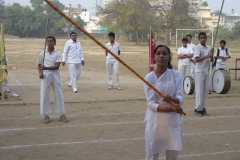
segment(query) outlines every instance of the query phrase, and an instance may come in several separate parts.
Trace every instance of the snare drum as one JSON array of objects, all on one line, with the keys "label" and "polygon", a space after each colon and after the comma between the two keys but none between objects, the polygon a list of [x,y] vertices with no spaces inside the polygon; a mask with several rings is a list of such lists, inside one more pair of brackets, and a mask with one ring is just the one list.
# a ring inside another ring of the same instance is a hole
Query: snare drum
[{"label": "snare drum", "polygon": [[226,70],[222,69],[219,69],[215,71],[212,78],[212,82],[213,88],[216,93],[223,94],[227,93],[230,89],[231,85],[231,78],[229,74]]},{"label": "snare drum", "polygon": [[187,76],[184,78],[183,87],[185,94],[189,94],[187,95],[193,94],[193,93],[195,89],[195,84],[194,80],[191,76]]}]

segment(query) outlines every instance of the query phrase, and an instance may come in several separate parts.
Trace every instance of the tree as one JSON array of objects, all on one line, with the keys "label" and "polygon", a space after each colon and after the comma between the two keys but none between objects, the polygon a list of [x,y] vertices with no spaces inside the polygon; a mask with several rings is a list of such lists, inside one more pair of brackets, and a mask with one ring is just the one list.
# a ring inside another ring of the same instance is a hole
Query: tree
[{"label": "tree", "polygon": [[236,22],[232,29],[232,32],[235,38],[236,37],[238,40],[240,37],[240,21],[238,22]]},{"label": "tree", "polygon": [[3,20],[4,18],[4,13],[5,5],[5,1],[4,0],[0,0],[0,20]]},{"label": "tree", "polygon": [[156,14],[155,21],[158,21],[159,28],[160,28],[165,31],[166,31],[166,35],[167,45],[170,45],[170,34],[171,30],[173,30],[177,28],[177,26],[183,26],[181,27],[196,25],[197,22],[196,19],[195,19],[188,15],[188,13],[189,3],[185,0],[167,0],[163,1],[155,0],[150,0],[152,10],[154,10]]},{"label": "tree", "polygon": [[105,7],[100,9],[99,14],[101,15],[101,19],[99,23],[100,25],[108,27],[111,30],[119,31],[119,30],[127,32],[132,31],[134,32],[136,39],[136,45],[140,45],[139,30],[146,28],[146,26],[149,28],[151,20],[151,15],[152,11],[150,9],[150,5],[148,1],[146,0],[124,0],[118,1],[120,0],[114,0],[116,1],[109,2]]},{"label": "tree", "polygon": [[206,1],[205,1],[201,4],[204,6],[208,6],[208,2]]}]

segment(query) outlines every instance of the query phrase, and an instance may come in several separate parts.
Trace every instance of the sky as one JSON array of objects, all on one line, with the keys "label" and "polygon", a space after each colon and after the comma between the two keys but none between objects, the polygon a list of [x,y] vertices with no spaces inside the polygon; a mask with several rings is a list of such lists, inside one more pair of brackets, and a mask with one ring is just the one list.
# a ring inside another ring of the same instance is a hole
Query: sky
[{"label": "sky", "polygon": [[[60,0],[59,1],[66,6],[69,6],[70,3],[74,8],[77,4],[81,4],[81,6],[85,8],[92,13],[96,12],[95,11],[95,5],[97,0]],[[233,8],[237,14],[240,15],[240,0],[225,0],[224,6],[223,9],[223,13],[229,14],[230,13]],[[220,10],[221,8],[222,0],[206,0],[211,8],[211,12],[215,11],[216,10]],[[15,2],[19,3],[23,6],[28,5],[30,6],[30,0],[5,0],[5,4],[11,4]],[[99,1],[101,0],[98,0]],[[105,0],[102,0],[103,1]]]}]

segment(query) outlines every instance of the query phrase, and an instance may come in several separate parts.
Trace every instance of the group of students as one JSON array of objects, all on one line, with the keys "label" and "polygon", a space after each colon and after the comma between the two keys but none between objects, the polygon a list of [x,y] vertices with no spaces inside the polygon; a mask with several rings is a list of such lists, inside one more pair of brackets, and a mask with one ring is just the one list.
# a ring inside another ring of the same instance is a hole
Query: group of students
[{"label": "group of students", "polygon": [[[220,48],[214,53],[214,49],[207,45],[206,44],[207,40],[207,36],[205,32],[200,32],[198,36],[199,36],[199,44],[195,46],[195,45],[191,43],[192,37],[189,33],[186,37],[182,39],[182,47],[178,49],[178,70],[182,76],[183,80],[187,76],[191,76],[195,81],[196,103],[195,110],[195,114],[199,116],[208,115],[206,111],[207,94],[211,94],[210,88],[212,84],[211,79],[212,81],[212,70],[215,66],[215,69],[226,69],[226,60],[231,57],[231,53],[226,47],[226,41],[221,39],[220,44]],[[214,62],[211,62],[213,57],[214,57]]]},{"label": "group of students", "polygon": [[[50,123],[50,119],[49,114],[52,112],[49,94],[51,86],[54,92],[54,112],[60,112],[60,121],[64,122],[68,122],[68,119],[66,117],[64,103],[63,93],[63,89],[60,77],[59,69],[61,63],[64,67],[67,62],[70,75],[70,81],[67,86],[72,89],[74,93],[77,93],[77,82],[82,72],[82,66],[85,64],[81,44],[77,39],[77,35],[75,31],[70,33],[70,38],[65,44],[63,52],[63,55],[55,49],[56,42],[56,38],[54,36],[50,36],[46,37],[46,49],[40,53],[38,60],[38,66],[39,78],[41,79],[40,100],[40,114],[44,116],[44,123]],[[119,62],[110,54],[106,50],[106,64],[109,87],[109,90],[113,89],[112,67],[114,69],[114,73],[116,78],[116,89],[121,90],[119,79]],[[106,47],[113,52],[116,56],[120,56],[120,46],[115,40],[115,35],[112,31],[108,35],[109,39],[109,43],[106,44]]]},{"label": "group of students", "polygon": [[[165,95],[165,97],[160,96],[152,89],[148,85],[144,84],[144,90],[147,102],[147,109],[145,117],[145,142],[146,160],[157,160],[160,152],[165,151],[166,156],[166,160],[177,160],[179,153],[182,149],[182,120],[181,115],[183,111],[181,107],[184,101],[183,86],[183,81],[186,76],[192,76],[195,80],[196,104],[194,112],[197,116],[209,115],[206,111],[206,106],[210,83],[212,66],[210,66],[214,51],[215,50],[206,44],[207,40],[207,36],[205,32],[201,32],[198,34],[199,44],[195,46],[195,45],[191,43],[192,36],[188,34],[186,38],[182,38],[183,46],[178,49],[178,57],[179,61],[178,66],[178,71],[172,69],[171,61],[172,59],[172,55],[170,49],[164,45],[158,45],[154,51],[154,61],[156,62],[156,66],[155,70],[147,74],[145,78],[148,82]],[[226,47],[226,41],[222,40],[220,43],[220,48],[215,52],[214,58],[216,61],[216,69],[226,69],[226,60],[231,57],[231,53]],[[176,108],[169,103],[172,101],[178,105]]]}]

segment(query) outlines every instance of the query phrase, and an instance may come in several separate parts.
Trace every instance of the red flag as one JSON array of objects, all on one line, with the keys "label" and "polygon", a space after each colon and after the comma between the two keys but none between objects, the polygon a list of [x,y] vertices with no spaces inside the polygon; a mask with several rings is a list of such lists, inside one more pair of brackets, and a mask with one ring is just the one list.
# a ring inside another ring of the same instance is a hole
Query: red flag
[{"label": "red flag", "polygon": [[151,29],[150,30],[149,45],[149,72],[153,71],[154,69],[154,63],[155,65],[154,58],[154,51],[156,47],[154,36]]}]

